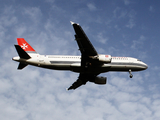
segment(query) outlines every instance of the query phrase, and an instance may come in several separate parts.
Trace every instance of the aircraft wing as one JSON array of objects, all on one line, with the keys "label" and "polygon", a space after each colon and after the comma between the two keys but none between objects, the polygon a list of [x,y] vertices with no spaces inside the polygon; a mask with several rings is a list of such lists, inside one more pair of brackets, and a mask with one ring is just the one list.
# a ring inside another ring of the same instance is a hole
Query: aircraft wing
[{"label": "aircraft wing", "polygon": [[90,60],[90,56],[95,56],[99,54],[97,52],[91,43],[83,30],[80,25],[73,22],[70,23],[73,25],[74,30],[76,34],[75,35],[75,39],[79,47],[79,49],[81,53],[81,71],[79,77],[68,89],[68,90],[73,89],[75,89],[81,86],[82,85],[86,84],[86,82],[91,81],[99,74],[94,74],[88,73],[88,69],[92,63],[91,58]]},{"label": "aircraft wing", "polygon": [[98,75],[84,73],[80,73],[79,77],[78,77],[77,81],[76,81],[67,89],[69,90],[74,89],[74,90],[82,85],[85,85],[88,81],[92,81],[93,80],[95,76],[96,76]]},{"label": "aircraft wing", "polygon": [[76,34],[75,35],[75,40],[76,40],[79,47],[79,51],[80,50],[82,54],[84,54],[88,56],[95,56],[99,54],[97,52],[91,43],[83,30],[80,25],[73,22],[70,23],[72,24]]},{"label": "aircraft wing", "polygon": [[74,90],[84,84],[86,83],[83,83],[83,80],[79,79],[73,83],[68,89],[69,90],[74,89]]}]

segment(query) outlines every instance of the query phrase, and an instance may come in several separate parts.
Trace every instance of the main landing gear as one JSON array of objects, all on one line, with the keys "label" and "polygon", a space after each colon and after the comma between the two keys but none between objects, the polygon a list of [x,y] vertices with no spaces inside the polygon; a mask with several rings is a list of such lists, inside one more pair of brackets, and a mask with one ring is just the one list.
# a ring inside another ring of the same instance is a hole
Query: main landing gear
[{"label": "main landing gear", "polygon": [[133,76],[131,72],[132,72],[130,68],[129,71],[130,76],[128,77],[132,78]]}]

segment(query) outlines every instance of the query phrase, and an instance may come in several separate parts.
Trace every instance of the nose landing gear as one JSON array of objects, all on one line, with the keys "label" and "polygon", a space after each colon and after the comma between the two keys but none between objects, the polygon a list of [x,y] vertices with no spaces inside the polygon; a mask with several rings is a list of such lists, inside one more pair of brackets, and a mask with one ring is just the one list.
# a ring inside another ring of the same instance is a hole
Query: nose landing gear
[{"label": "nose landing gear", "polygon": [[129,71],[130,76],[128,77],[132,78],[133,76],[131,72],[132,72],[130,68]]}]

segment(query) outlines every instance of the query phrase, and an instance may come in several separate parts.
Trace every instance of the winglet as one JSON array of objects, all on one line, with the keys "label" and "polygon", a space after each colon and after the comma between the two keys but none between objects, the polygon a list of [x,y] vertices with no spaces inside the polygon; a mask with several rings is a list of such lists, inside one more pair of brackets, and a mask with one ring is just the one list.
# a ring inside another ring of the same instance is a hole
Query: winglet
[{"label": "winglet", "polygon": [[73,24],[75,23],[71,21],[70,22],[72,26]]},{"label": "winglet", "polygon": [[75,24],[80,25],[74,22],[70,21],[71,25]]}]

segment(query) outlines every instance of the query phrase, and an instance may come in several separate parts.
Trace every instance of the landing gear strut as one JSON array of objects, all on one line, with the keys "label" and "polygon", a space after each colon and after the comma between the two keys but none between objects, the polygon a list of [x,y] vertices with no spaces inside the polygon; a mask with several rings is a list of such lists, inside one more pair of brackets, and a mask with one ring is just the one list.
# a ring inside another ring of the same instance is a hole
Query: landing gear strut
[{"label": "landing gear strut", "polygon": [[129,70],[130,78],[134,77],[133,76],[131,72],[132,72],[130,68]]}]

